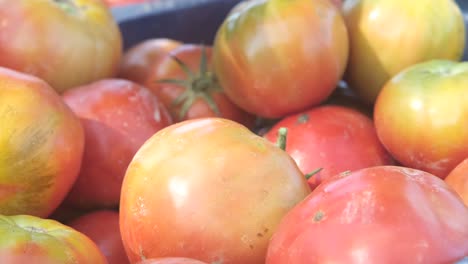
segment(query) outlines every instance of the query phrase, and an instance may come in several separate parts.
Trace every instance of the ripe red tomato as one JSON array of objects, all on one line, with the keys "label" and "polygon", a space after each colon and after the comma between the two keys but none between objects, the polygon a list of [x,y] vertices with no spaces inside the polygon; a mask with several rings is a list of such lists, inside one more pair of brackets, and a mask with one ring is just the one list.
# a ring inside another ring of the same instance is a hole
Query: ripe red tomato
[{"label": "ripe red tomato", "polygon": [[106,258],[109,264],[128,264],[130,263],[127,257],[122,243],[119,226],[119,216],[118,212],[107,210],[97,210],[81,216],[68,223],[67,225],[89,237],[99,248]]},{"label": "ripe red tomato", "polygon": [[130,81],[118,79],[105,79],[87,85],[73,88],[63,94],[63,99],[80,118],[84,127],[86,140],[83,161],[79,177],[74,185],[65,202],[77,208],[93,208],[116,207],[119,202],[122,181],[127,167],[134,155],[145,141],[162,128],[173,123],[168,112],[156,96],[146,88]]},{"label": "ripe red tomato", "polygon": [[[153,74],[148,78],[146,85],[161,99],[165,106],[169,109],[174,120],[179,121],[203,117],[221,117],[236,121],[248,127],[252,127],[255,120],[253,116],[242,110],[228,99],[219,85],[217,78],[211,69],[211,47],[192,44],[185,44],[176,48],[163,58],[156,69],[153,70]],[[169,82],[159,82],[162,80],[169,80]]]},{"label": "ripe red tomato", "polygon": [[286,215],[272,238],[269,246],[266,264],[292,263],[296,264],[331,263],[380,263],[384,264],[403,263],[452,263],[468,254],[468,209],[454,191],[438,177],[425,172],[408,168],[392,166],[379,166],[355,171],[343,177],[337,177],[321,185]]},{"label": "ripe red tomato", "polygon": [[293,1],[273,0],[269,1],[253,0],[239,3],[229,14],[216,34],[213,57],[214,69],[227,96],[236,104],[247,111],[266,118],[279,118],[291,113],[304,110],[322,102],[333,92],[345,69],[348,55],[348,34],[340,10],[328,0],[303,0]]},{"label": "ripe red tomato", "polygon": [[138,43],[125,52],[121,61],[120,69],[118,75],[119,78],[130,80],[140,84],[145,85],[148,79],[158,66],[163,58],[171,51],[182,44],[181,42],[175,40],[163,38],[155,38],[153,39],[148,39]]},{"label": "ripe red tomato", "polygon": [[274,143],[277,139],[278,130],[282,127],[288,128],[286,150],[296,162],[304,175],[319,168],[323,169],[311,177],[309,183],[312,189],[324,181],[342,172],[375,166],[393,164],[392,159],[378,139],[371,119],[365,115],[353,109],[340,106],[329,105],[317,107],[286,117],[274,125],[265,137]]},{"label": "ripe red tomato", "polygon": [[82,159],[84,144],[84,135],[83,128],[78,118],[66,105],[58,94],[46,83],[38,78],[5,68],[0,68],[0,214],[7,215],[25,214],[46,217],[59,206],[77,178]]},{"label": "ripe red tomato", "polygon": [[135,262],[146,258],[183,257],[198,259],[209,263],[218,262],[225,264],[252,264],[263,263],[270,238],[281,218],[297,203],[310,193],[310,189],[303,175],[291,157],[285,152],[267,140],[257,135],[238,123],[227,119],[217,118],[200,118],[180,122],[162,129],[147,141],[140,149],[129,166],[123,182],[120,209],[120,228],[125,249],[131,261]]},{"label": "ripe red tomato", "polygon": [[418,63],[434,59],[461,60],[465,45],[465,25],[463,15],[455,0],[431,0],[419,1],[397,0],[352,0],[344,2],[342,9],[349,35],[350,49],[349,60],[344,78],[350,85],[366,103],[373,105],[380,91],[387,81],[404,69]]},{"label": "ripe red tomato", "polygon": [[93,241],[83,234],[71,228],[56,221],[27,215],[8,216],[0,215],[0,263],[17,264],[31,263],[38,264],[61,264],[65,263],[88,264],[107,264],[105,257]]},{"label": "ripe red tomato", "polygon": [[122,52],[122,38],[118,27],[107,7],[102,1],[92,0],[69,0],[65,1],[49,0],[0,0],[0,15],[1,19],[0,42],[0,66],[6,67],[37,76],[49,83],[53,88],[60,92],[70,88],[112,76],[117,72]]},{"label": "ripe red tomato", "polygon": [[171,258],[166,258],[150,259],[144,260],[137,263],[138,264],[207,264],[206,262],[202,262],[194,259],[173,257]]},{"label": "ripe red tomato", "polygon": [[405,166],[426,171],[444,179],[451,170],[468,156],[468,62],[462,63],[450,61],[434,60],[411,66],[392,78],[383,88],[375,104],[374,117],[376,129],[379,139],[396,160]]},{"label": "ripe red tomato", "polygon": [[467,158],[463,161],[452,170],[445,179],[445,182],[455,190],[461,197],[466,205],[468,206],[468,158]]}]

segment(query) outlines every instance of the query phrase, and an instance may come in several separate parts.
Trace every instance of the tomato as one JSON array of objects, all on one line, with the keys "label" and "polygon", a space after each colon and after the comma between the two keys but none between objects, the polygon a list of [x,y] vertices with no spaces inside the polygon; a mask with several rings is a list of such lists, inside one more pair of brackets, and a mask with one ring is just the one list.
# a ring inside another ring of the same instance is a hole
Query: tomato
[{"label": "tomato", "polygon": [[345,176],[335,178],[321,185],[286,215],[271,240],[268,250],[266,264],[287,263],[301,264],[326,263],[415,263],[433,264],[440,263],[452,263],[468,254],[468,209],[452,189],[439,178],[426,172],[403,167],[389,166],[378,166],[355,171]]},{"label": "tomato", "polygon": [[463,14],[454,0],[423,0],[419,1],[397,0],[354,0],[343,2],[343,13],[349,33],[350,46],[349,61],[344,79],[348,82],[351,88],[356,91],[363,101],[369,104],[373,104],[382,88],[387,81],[402,70],[415,64],[434,59],[461,60],[465,44],[465,27]]},{"label": "tomato", "polygon": [[98,0],[14,0],[0,0],[0,17],[2,18],[0,34],[0,66],[10,68],[36,76],[46,81],[55,89],[60,92],[75,86],[81,85],[104,78],[113,76],[117,71],[122,52],[122,37],[118,27],[107,7],[104,3]]},{"label": "tomato", "polygon": [[84,135],[83,128],[79,120],[49,85],[36,77],[0,67],[0,214],[7,215],[26,214],[42,217],[46,217],[59,206],[77,178],[81,163],[84,145]]},{"label": "tomato", "polygon": [[214,43],[213,58],[214,69],[227,96],[236,104],[250,113],[267,118],[279,118],[291,113],[304,110],[322,102],[333,92],[345,69],[348,55],[348,34],[340,11],[328,0],[299,0],[293,1],[273,0],[269,1],[259,0],[242,2],[233,8],[217,32]]},{"label": "tomato", "polygon": [[91,263],[96,264],[107,264],[106,259],[94,242],[83,234],[65,225],[53,220],[39,218],[34,216],[24,215],[8,216],[0,215],[0,263],[17,264],[29,263],[40,264],[61,264],[66,263],[87,264]]},{"label": "tomato", "polygon": [[468,156],[468,104],[468,62],[462,63],[447,61],[435,60],[411,66],[395,76],[384,86],[375,104],[374,116],[376,129],[379,139],[396,160],[405,166],[426,171],[443,178],[458,164]]},{"label": "tomato", "polygon": [[310,173],[319,168],[323,169],[311,177],[309,183],[312,189],[324,181],[342,172],[360,169],[373,166],[393,164],[391,156],[386,151],[377,137],[374,126],[370,118],[354,109],[340,106],[329,105],[312,108],[306,111],[297,113],[286,117],[274,125],[265,137],[274,143],[277,139],[278,130],[282,127],[288,128],[286,150],[296,162],[304,174]]},{"label": "tomato", "polygon": [[140,84],[145,85],[152,73],[158,66],[164,56],[174,49],[182,44],[181,42],[171,39],[163,38],[151,38],[140,42],[133,46],[125,52],[121,61],[120,69],[118,75],[119,78],[130,80]]},{"label": "tomato", "polygon": [[180,121],[197,118],[208,117],[221,117],[233,120],[242,124],[248,127],[252,127],[255,120],[253,116],[242,110],[228,99],[219,85],[216,77],[211,69],[211,47],[192,44],[185,44],[176,48],[163,58],[151,76],[147,80],[146,85],[161,99],[165,106],[169,109],[174,120]]},{"label": "tomato", "polygon": [[135,262],[146,258],[179,257],[193,258],[210,263],[218,261],[224,264],[239,263],[264,263],[267,246],[270,238],[281,218],[310,192],[307,182],[292,158],[285,152],[267,140],[257,135],[238,123],[228,119],[211,117],[188,120],[176,123],[159,131],[142,146],[130,164],[123,182],[120,209],[120,228],[125,249],[131,261]]},{"label": "tomato", "polygon": [[110,264],[128,264],[129,262],[122,243],[119,227],[119,216],[118,212],[109,210],[97,210],[81,216],[69,222],[67,225],[89,237],[94,242],[95,242]]},{"label": "tomato", "polygon": [[461,197],[464,201],[465,205],[467,205],[468,207],[468,158],[466,158],[466,159],[456,166],[448,175],[445,179],[445,182],[455,190]]},{"label": "tomato", "polygon": [[[118,7],[133,4],[140,4],[150,0],[103,0],[108,6],[112,8],[113,7]],[[157,0],[153,0],[151,1],[155,1]]]},{"label": "tomato", "polygon": [[137,263],[138,264],[207,264],[206,262],[202,262],[194,259],[185,258],[169,257],[170,258],[166,258],[150,259],[144,260]]},{"label": "tomato", "polygon": [[157,97],[146,88],[130,81],[119,79],[106,79],[68,90],[63,95],[63,99],[80,118],[84,127],[86,140],[83,161],[80,174],[66,200],[67,204],[77,208],[99,208],[118,207],[122,182],[127,167],[134,155],[144,142],[155,133],[172,122],[168,112]]}]

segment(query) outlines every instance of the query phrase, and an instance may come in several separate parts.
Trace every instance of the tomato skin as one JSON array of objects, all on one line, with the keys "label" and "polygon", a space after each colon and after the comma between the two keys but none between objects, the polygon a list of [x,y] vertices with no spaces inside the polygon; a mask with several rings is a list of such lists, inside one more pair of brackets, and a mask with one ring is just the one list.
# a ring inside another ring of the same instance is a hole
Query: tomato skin
[{"label": "tomato skin", "polygon": [[297,264],[330,263],[428,263],[451,263],[468,254],[468,209],[452,189],[439,178],[425,172],[403,167],[389,166],[379,166],[351,172],[348,176],[337,177],[319,186],[303,201],[294,208],[284,217],[269,246],[266,264],[293,263]]},{"label": "tomato skin", "polygon": [[202,262],[194,259],[184,258],[179,258],[175,257],[173,258],[166,258],[150,259],[138,262],[137,264],[207,264],[206,262]]},{"label": "tomato skin", "polygon": [[[411,65],[434,59],[460,60],[463,54],[466,36],[463,14],[455,1],[449,0],[428,0],[418,1],[396,0],[356,0],[352,1],[345,1],[342,9],[349,34],[350,49],[349,60],[344,78],[366,104],[373,105],[382,88],[389,79]],[[381,30],[386,27],[389,30]]]},{"label": "tomato skin", "polygon": [[383,88],[377,99],[374,110],[374,118],[377,134],[382,143],[395,159],[405,166],[426,171],[444,179],[453,168],[468,156],[468,104],[468,63],[461,63],[450,61],[435,60],[411,66],[393,77]]},{"label": "tomato skin", "polygon": [[56,92],[48,84],[34,76],[21,73],[13,70],[0,67],[0,214],[7,215],[27,214],[45,218],[57,208],[71,188],[77,177],[81,166],[84,143],[84,135],[83,128],[78,118],[67,106]]},{"label": "tomato skin", "polygon": [[70,263],[83,264],[93,263],[94,264],[107,264],[106,259],[94,242],[83,234],[71,228],[56,221],[27,215],[6,216],[0,215],[0,263],[17,264],[29,263],[40,264],[66,264]]},{"label": "tomato skin", "polygon": [[68,1],[36,0],[0,0],[0,16],[2,20],[2,29],[0,33],[0,66],[6,67],[37,76],[47,82],[55,89],[60,92],[73,87],[113,76],[117,71],[122,52],[122,37],[118,27],[106,5],[102,2],[97,0],[72,0]]},{"label": "tomato skin", "polygon": [[321,103],[333,92],[345,69],[348,55],[348,40],[347,31],[340,11],[328,0],[301,0],[293,1],[273,0],[269,1],[254,0],[241,3],[234,7],[219,29],[215,37],[213,59],[214,69],[227,96],[236,104],[250,113],[267,118],[279,118]]},{"label": "tomato skin", "polygon": [[466,159],[456,166],[448,175],[445,179],[445,182],[457,192],[461,197],[466,205],[468,206],[468,158],[466,158]]},{"label": "tomato skin", "polygon": [[[202,55],[204,49],[207,62],[208,72],[212,73],[211,62],[212,47],[192,44],[183,44],[170,52],[161,60],[158,66],[153,70],[153,74],[148,79],[146,84],[162,101],[169,110],[174,120],[179,121],[198,118],[209,117],[223,117],[240,123],[248,127],[253,127],[255,118],[241,109],[230,100],[221,89],[218,90],[214,85],[220,86],[216,83],[212,86],[207,86],[200,92],[211,96],[221,115],[218,116],[205,100],[200,97],[195,97],[194,101],[188,109],[185,115],[183,115],[182,105],[173,105],[174,100],[187,91],[187,88],[179,85],[168,83],[159,83],[160,80],[167,79],[188,80],[188,76],[180,66],[176,62],[173,57],[177,58],[187,65],[194,73],[200,71],[200,64]],[[193,90],[196,90],[194,81]]]},{"label": "tomato skin", "polygon": [[276,142],[278,131],[282,126],[288,128],[286,150],[296,162],[304,175],[319,168],[323,169],[308,180],[312,190],[322,182],[342,172],[380,165],[392,165],[393,161],[377,137],[373,123],[370,118],[354,109],[340,106],[328,105],[311,108],[306,111],[294,114],[284,118],[272,127],[265,137],[272,142]]},{"label": "tomato skin", "polygon": [[106,258],[108,263],[117,264],[128,264],[129,262],[122,243],[119,226],[119,216],[118,212],[109,210],[97,210],[81,216],[71,221],[67,225],[89,237],[99,248]]},{"label": "tomato skin", "polygon": [[119,204],[122,181],[129,163],[141,145],[156,132],[173,122],[168,112],[156,96],[145,87],[123,79],[105,79],[87,85],[73,88],[63,94],[63,99],[80,118],[85,130],[86,140],[83,161],[79,177],[67,197],[65,203],[74,207],[83,209],[115,207]]},{"label": "tomato skin", "polygon": [[146,86],[147,80],[158,66],[166,54],[183,44],[180,42],[172,39],[162,38],[152,38],[140,42],[133,46],[125,52],[122,58],[118,78],[126,79]]},{"label": "tomato skin", "polygon": [[120,209],[120,228],[125,249],[131,261],[135,262],[145,258],[157,258],[177,256],[197,259],[210,263],[221,261],[225,264],[238,263],[263,263],[269,239],[283,215],[311,191],[305,179],[295,163],[289,155],[264,138],[256,135],[245,127],[231,120],[219,118],[199,118],[180,122],[165,128],[157,133],[142,146],[129,166],[123,182]]}]

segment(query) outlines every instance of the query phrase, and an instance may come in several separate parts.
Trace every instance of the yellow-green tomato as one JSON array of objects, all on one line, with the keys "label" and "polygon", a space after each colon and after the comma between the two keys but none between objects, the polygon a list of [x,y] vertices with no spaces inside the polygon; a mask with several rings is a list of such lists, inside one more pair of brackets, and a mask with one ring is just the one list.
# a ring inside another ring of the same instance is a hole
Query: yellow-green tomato
[{"label": "yellow-green tomato", "polygon": [[73,229],[54,220],[40,218],[32,216],[26,215],[6,216],[0,215],[0,263],[9,264],[21,264],[25,263],[44,264],[107,264],[107,261],[102,253],[93,241],[83,234]]},{"label": "yellow-green tomato", "polygon": [[343,12],[349,33],[350,45],[349,63],[345,75],[345,79],[364,101],[370,104],[374,103],[377,96],[385,82],[402,70],[412,65],[433,59],[461,60],[465,44],[465,25],[461,10],[453,0],[347,0],[343,6]]},{"label": "yellow-green tomato", "polygon": [[406,166],[426,171],[444,179],[453,168],[468,157],[468,62],[459,62],[434,60],[415,65],[406,69],[391,79],[383,88],[376,101],[374,115],[375,124],[378,136],[383,144],[396,159]]}]

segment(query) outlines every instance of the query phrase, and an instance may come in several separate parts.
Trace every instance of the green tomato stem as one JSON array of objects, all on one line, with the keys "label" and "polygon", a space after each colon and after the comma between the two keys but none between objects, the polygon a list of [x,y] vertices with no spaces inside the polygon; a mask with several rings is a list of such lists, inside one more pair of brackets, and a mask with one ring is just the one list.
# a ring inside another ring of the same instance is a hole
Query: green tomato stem
[{"label": "green tomato stem", "polygon": [[288,129],[284,127],[280,127],[278,131],[278,136],[276,144],[279,148],[285,151],[286,149],[287,137]]},{"label": "green tomato stem", "polygon": [[315,175],[323,169],[324,168],[318,168],[314,170],[313,171],[306,174],[305,173],[305,178],[308,180],[313,176]]}]

